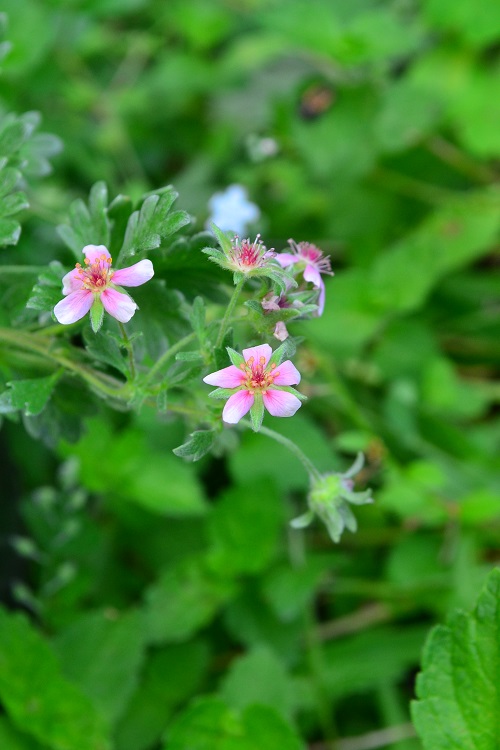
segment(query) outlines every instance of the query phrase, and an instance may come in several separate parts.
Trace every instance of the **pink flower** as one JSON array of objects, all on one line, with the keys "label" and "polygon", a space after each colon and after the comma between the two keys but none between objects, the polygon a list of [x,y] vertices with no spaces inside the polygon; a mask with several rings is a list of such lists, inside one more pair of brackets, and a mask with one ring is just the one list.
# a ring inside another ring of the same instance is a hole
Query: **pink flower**
[{"label": "pink flower", "polygon": [[313,283],[314,287],[319,290],[318,309],[318,315],[322,315],[324,309],[325,299],[325,286],[321,274],[333,275],[329,256],[324,256],[323,251],[314,245],[308,242],[303,242],[297,243],[290,238],[289,243],[293,253],[280,253],[276,255],[276,259],[282,267],[286,267],[296,264],[300,264],[299,270],[303,270],[303,276],[305,281]]},{"label": "pink flower", "polygon": [[221,417],[226,423],[235,424],[250,411],[254,429],[258,430],[261,424],[265,407],[271,415],[279,417],[289,417],[296,413],[303,397],[290,387],[300,382],[300,374],[289,359],[279,364],[279,359],[281,347],[273,353],[268,343],[254,347],[243,349],[243,356],[228,347],[228,352],[233,364],[225,368],[208,375],[202,380],[209,384],[219,387],[209,395],[225,398],[229,396]]},{"label": "pink flower", "polygon": [[146,259],[126,268],[115,270],[111,268],[112,260],[105,245],[88,245],[83,248],[85,267],[77,263],[75,269],[66,274],[63,279],[63,294],[67,296],[54,307],[54,314],[59,323],[66,325],[76,322],[90,311],[92,328],[96,333],[101,326],[104,310],[122,323],[128,322],[134,314],[137,306],[130,296],[116,285],[138,286],[150,280],[154,274],[152,262]]}]

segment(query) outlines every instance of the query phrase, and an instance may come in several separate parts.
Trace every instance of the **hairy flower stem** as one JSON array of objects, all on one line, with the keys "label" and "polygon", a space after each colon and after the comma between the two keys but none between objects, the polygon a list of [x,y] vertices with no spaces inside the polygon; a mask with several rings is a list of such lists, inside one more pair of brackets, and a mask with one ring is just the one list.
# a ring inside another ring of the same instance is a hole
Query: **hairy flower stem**
[{"label": "hairy flower stem", "polygon": [[125,327],[122,322],[118,322],[121,334],[124,342],[123,346],[127,349],[129,361],[130,380],[133,382],[136,377],[136,372],[135,359],[134,355],[133,346],[130,340],[126,331]]},{"label": "hairy flower stem", "polygon": [[194,332],[189,334],[170,347],[155,363],[150,370],[145,380],[145,384],[149,384],[154,378],[164,367],[167,364],[173,359],[178,352],[197,338],[197,334]]},{"label": "hairy flower stem", "polygon": [[[321,475],[310,460],[294,442],[279,433],[264,426],[261,426],[259,431],[271,438],[280,443],[289,450],[300,460],[307,472],[311,480],[321,480]],[[241,419],[240,424],[248,428],[253,429],[250,421]]]},{"label": "hairy flower stem", "polygon": [[227,326],[237,302],[246,279],[243,277],[236,285],[221,323],[215,345],[216,350],[221,347],[227,327]]}]

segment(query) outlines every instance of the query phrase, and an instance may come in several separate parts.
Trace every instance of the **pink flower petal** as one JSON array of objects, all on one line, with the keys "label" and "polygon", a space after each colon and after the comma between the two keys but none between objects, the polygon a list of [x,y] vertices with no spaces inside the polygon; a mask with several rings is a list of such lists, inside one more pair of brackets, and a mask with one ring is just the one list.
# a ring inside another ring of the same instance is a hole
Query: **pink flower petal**
[{"label": "pink flower petal", "polygon": [[259,363],[260,358],[264,356],[265,360],[264,366],[266,365],[270,358],[272,354],[272,348],[267,344],[264,344],[248,348],[243,350],[243,356],[246,362],[248,362],[249,358],[252,357],[254,358],[254,363]]},{"label": "pink flower petal", "polygon": [[320,288],[322,283],[321,275],[318,269],[311,265],[307,265],[304,271],[303,275],[305,280],[314,284],[318,288]]},{"label": "pink flower petal", "polygon": [[234,388],[238,387],[242,384],[246,377],[245,373],[233,365],[232,365],[210,374],[203,378],[203,381],[208,384],[225,388]]},{"label": "pink flower petal", "polygon": [[318,302],[318,308],[317,315],[320,316],[323,314],[325,303],[325,298],[326,294],[325,291],[325,285],[322,279],[321,278],[320,289],[320,290]]},{"label": "pink flower petal", "polygon": [[248,413],[254,402],[254,396],[247,390],[241,390],[230,396],[224,408],[222,415],[223,421],[230,424],[235,424],[240,421],[240,419]]},{"label": "pink flower petal", "polygon": [[83,248],[83,254],[86,259],[87,257],[91,264],[97,260],[103,255],[109,258],[109,252],[107,248],[103,245],[88,245]]},{"label": "pink flower petal", "polygon": [[114,271],[112,278],[112,283],[124,286],[133,287],[141,285],[147,282],[153,277],[154,273],[152,262],[148,259],[144,259],[129,267]]},{"label": "pink flower petal", "polygon": [[54,309],[54,314],[59,323],[66,325],[73,323],[81,319],[85,314],[89,312],[94,300],[94,295],[89,290],[79,290],[72,292],[57,304]]},{"label": "pink flower petal", "polygon": [[101,297],[102,302],[106,311],[116,319],[121,322],[125,323],[129,321],[138,307],[134,301],[125,293],[122,293],[110,288],[107,288],[102,292]]},{"label": "pink flower petal", "polygon": [[294,415],[301,405],[301,401],[294,395],[285,391],[281,391],[270,389],[263,396],[264,405],[272,416],[281,417],[288,417]]},{"label": "pink flower petal", "polygon": [[276,370],[278,375],[274,377],[274,382],[276,385],[287,386],[295,385],[300,383],[301,377],[300,373],[290,360],[287,360],[277,366]]},{"label": "pink flower petal", "polygon": [[64,276],[62,280],[63,284],[63,294],[66,295],[72,292],[82,289],[83,285],[82,281],[78,273],[78,269],[75,268]]},{"label": "pink flower petal", "polygon": [[296,255],[289,253],[276,253],[275,260],[283,267],[287,267],[300,261],[302,259]]}]

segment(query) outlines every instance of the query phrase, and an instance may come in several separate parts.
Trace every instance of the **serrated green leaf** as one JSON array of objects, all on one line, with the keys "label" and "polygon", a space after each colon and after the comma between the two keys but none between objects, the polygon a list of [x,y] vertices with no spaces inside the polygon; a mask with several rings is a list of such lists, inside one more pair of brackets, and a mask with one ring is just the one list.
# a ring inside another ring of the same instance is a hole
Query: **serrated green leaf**
[{"label": "serrated green leaf", "polygon": [[27,133],[27,129],[25,124],[11,115],[10,117],[6,119],[4,127],[0,130],[0,156],[10,156],[20,148],[26,137]]},{"label": "serrated green leaf", "polygon": [[25,616],[20,614],[10,614],[0,608],[0,696],[5,710],[18,727],[53,750],[109,750],[110,743],[99,715],[91,702],[76,685],[63,678],[57,658],[49,645],[30,624]]},{"label": "serrated green leaf", "polygon": [[203,343],[206,338],[206,311],[204,299],[198,295],[194,300],[191,310],[190,318],[191,324],[200,342]]},{"label": "serrated green leaf", "polygon": [[181,714],[168,730],[163,750],[257,750],[303,750],[303,745],[293,729],[271,707],[255,705],[249,707],[241,714],[229,708],[222,699],[215,697],[204,697],[196,700]]},{"label": "serrated green leaf", "polygon": [[80,198],[71,204],[69,212],[69,225],[61,225],[57,227],[58,234],[74,253],[77,260],[81,263],[83,247],[90,244],[109,246],[110,232],[109,221],[107,215],[107,188],[103,182],[98,182],[90,190],[88,207]]},{"label": "serrated green leaf", "polygon": [[215,437],[215,430],[200,430],[192,433],[191,434],[186,442],[177,448],[173,449],[173,453],[179,457],[191,459],[192,461],[196,461],[200,459],[209,452],[213,444]]},{"label": "serrated green leaf", "polygon": [[143,660],[145,646],[142,633],[142,618],[139,612],[132,612],[121,615],[107,612],[97,611],[83,614],[71,625],[60,632],[53,643],[59,658],[65,676],[80,687],[93,702],[97,712],[103,716],[108,726],[113,726],[121,716],[138,682],[139,673]]},{"label": "serrated green leaf", "polygon": [[24,210],[30,206],[26,195],[23,191],[19,191],[7,196],[0,198],[0,216],[4,217],[9,216],[20,211]]},{"label": "serrated green leaf", "polygon": [[417,679],[417,699],[412,706],[412,713],[415,725],[426,750],[496,750],[500,733],[500,688],[498,676],[500,672],[500,568],[495,568],[489,575],[473,612],[467,613],[457,610],[449,618],[445,625],[439,625],[433,629],[425,647],[421,672]]},{"label": "serrated green leaf", "polygon": [[10,218],[4,219],[3,217],[0,221],[0,246],[16,245],[19,239],[21,232],[21,228],[20,223]]},{"label": "serrated green leaf", "polygon": [[28,416],[34,416],[42,412],[51,396],[57,382],[60,377],[60,373],[56,373],[47,377],[41,378],[11,381],[7,384],[11,390],[11,402],[14,407],[21,410]]},{"label": "serrated green leaf", "polygon": [[192,557],[168,568],[146,592],[146,601],[144,610],[146,638],[153,643],[161,643],[183,641],[187,639],[213,619],[219,609],[233,593],[234,585],[229,579],[218,576],[208,569],[203,558]]}]

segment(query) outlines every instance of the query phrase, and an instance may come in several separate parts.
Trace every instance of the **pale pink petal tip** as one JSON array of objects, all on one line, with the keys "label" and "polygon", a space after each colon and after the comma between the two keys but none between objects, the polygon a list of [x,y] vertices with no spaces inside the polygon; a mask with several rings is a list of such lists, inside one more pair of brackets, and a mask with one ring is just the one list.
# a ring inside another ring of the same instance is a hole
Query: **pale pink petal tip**
[{"label": "pale pink petal tip", "polygon": [[246,363],[252,356],[255,363],[259,363],[261,357],[264,357],[266,365],[270,358],[272,354],[272,349],[270,345],[266,344],[262,344],[257,346],[248,348],[243,350],[243,356]]},{"label": "pale pink petal tip", "polygon": [[274,383],[277,385],[286,386],[290,386],[299,384],[301,379],[300,373],[290,360],[287,360],[279,365],[276,369],[277,375],[274,376]]},{"label": "pale pink petal tip", "polygon": [[300,261],[299,257],[290,253],[276,253],[275,260],[283,267],[287,267]]},{"label": "pale pink petal tip", "polygon": [[266,408],[272,416],[281,417],[289,417],[294,415],[301,405],[301,401],[294,395],[285,391],[268,390],[266,394],[263,394],[263,400]]},{"label": "pale pink petal tip", "polygon": [[119,285],[131,287],[142,285],[151,279],[154,274],[153,264],[150,260],[144,259],[129,267],[113,271],[112,282]]},{"label": "pale pink petal tip", "polygon": [[84,247],[82,251],[85,258],[88,258],[91,264],[93,263],[103,255],[109,258],[109,252],[105,245],[95,245],[91,244]]},{"label": "pale pink petal tip", "polygon": [[130,320],[138,308],[136,304],[127,294],[119,292],[116,290],[108,288],[103,291],[101,295],[101,299],[105,309],[107,312],[120,322],[125,323]]},{"label": "pale pink petal tip", "polygon": [[207,384],[225,388],[235,388],[240,386],[245,379],[245,374],[235,366],[232,365],[210,374],[203,378],[203,381]]},{"label": "pale pink petal tip", "polygon": [[235,424],[239,422],[241,418],[248,413],[254,402],[254,397],[248,390],[237,391],[237,392],[230,396],[224,408],[222,415],[223,421],[230,424]]},{"label": "pale pink petal tip", "polygon": [[62,280],[63,286],[63,294],[66,295],[72,292],[82,289],[83,283],[78,272],[78,269],[75,268],[64,276]]},{"label": "pale pink petal tip", "polygon": [[94,300],[93,294],[87,290],[80,290],[72,292],[57,304],[54,309],[54,314],[59,323],[65,325],[71,324],[81,319],[85,314],[89,312]]},{"label": "pale pink petal tip", "polygon": [[321,275],[318,269],[311,265],[307,265],[304,271],[303,275],[305,280],[314,284],[315,287],[320,288],[323,282],[322,281]]}]

